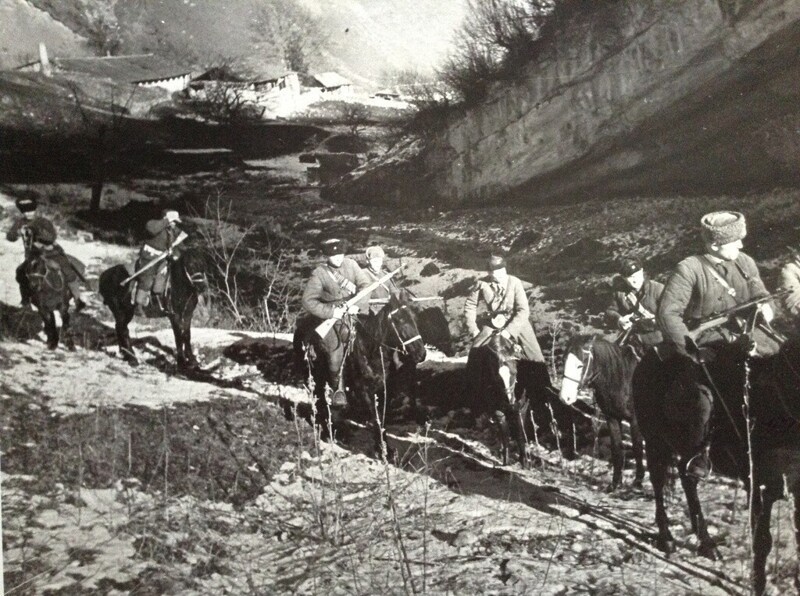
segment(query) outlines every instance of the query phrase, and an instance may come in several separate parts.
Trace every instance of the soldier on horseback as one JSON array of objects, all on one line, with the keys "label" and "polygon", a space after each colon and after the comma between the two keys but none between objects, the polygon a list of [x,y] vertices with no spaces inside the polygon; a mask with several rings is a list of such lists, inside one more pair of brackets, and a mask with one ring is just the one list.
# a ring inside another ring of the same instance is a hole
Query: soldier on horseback
[{"label": "soldier on horseback", "polygon": [[[371,282],[376,282],[386,275],[387,271],[384,269],[385,255],[383,249],[379,246],[375,245],[367,248],[365,254],[367,261],[367,267],[364,271],[369,278]],[[370,312],[375,313],[379,311],[388,300],[391,295],[397,293],[399,289],[393,279],[390,278],[379,285],[371,294]]]},{"label": "soldier on horseback", "polygon": [[[144,315],[143,309],[149,306],[151,291],[155,296],[161,310],[164,310],[165,303],[163,299],[167,283],[167,261],[164,257],[165,253],[175,261],[179,258],[180,252],[176,245],[176,240],[182,231],[178,225],[181,221],[178,212],[173,210],[166,210],[161,218],[148,221],[146,225],[146,231],[151,237],[142,244],[136,265],[136,271],[142,271],[138,276],[137,287],[135,295],[136,314],[140,316]],[[143,270],[148,264],[157,259],[161,259],[158,264]]]},{"label": "soldier on horseback", "polygon": [[[686,347],[687,337],[694,337],[689,328],[694,322],[729,310],[749,301],[769,296],[753,259],[741,251],[746,233],[746,225],[744,215],[738,212],[720,211],[707,214],[701,218],[702,234],[705,247],[704,254],[691,256],[680,262],[670,277],[662,294],[657,314],[657,321],[666,339],[682,357],[676,357],[675,376],[665,397],[667,412],[673,412],[675,417],[686,421],[686,442],[697,446],[698,453],[688,461],[687,473],[698,478],[705,478],[709,472],[708,445],[709,424],[714,398],[714,385],[708,374],[698,375],[695,363],[687,357]],[[696,337],[695,343],[707,353],[713,351],[715,346],[740,340],[749,347],[751,339],[745,335],[746,329],[735,317],[725,317],[721,324],[708,329]],[[760,315],[767,325],[774,316],[772,307],[766,300],[760,307]]]},{"label": "soldier on horseback", "polygon": [[[498,333],[505,337],[514,341],[520,347],[522,355],[521,359],[536,362],[544,362],[543,355],[529,318],[530,313],[528,300],[521,282],[517,277],[508,274],[505,259],[500,256],[491,256],[487,262],[487,275],[477,281],[465,303],[464,313],[468,330],[472,338],[472,348],[479,347],[487,343],[493,334]],[[486,309],[479,318],[477,310],[480,302],[484,302]]]},{"label": "soldier on horseback", "polygon": [[[317,319],[326,320],[332,319],[336,321],[332,329],[315,343],[324,353],[329,372],[329,382],[334,391],[330,401],[334,405],[344,405],[345,399],[342,371],[347,350],[354,330],[346,315],[355,315],[367,307],[367,296],[359,303],[348,307],[343,303],[371,284],[370,277],[361,269],[355,261],[345,256],[344,241],[332,238],[322,242],[322,251],[326,258],[325,262],[314,269],[306,285],[302,299],[302,305],[305,311]],[[313,327],[308,325],[304,327],[304,333],[313,333]]]},{"label": "soldier on horseback", "polygon": [[22,237],[25,249],[25,260],[16,268],[16,280],[19,285],[23,306],[29,306],[33,297],[33,291],[27,275],[28,264],[39,258],[56,263],[74,299],[76,312],[82,311],[86,304],[81,300],[80,284],[83,280],[83,263],[66,254],[61,246],[56,243],[57,233],[56,228],[50,220],[38,214],[29,219],[27,214],[35,211],[37,206],[35,200],[22,198],[16,200],[16,205],[23,215],[16,219],[7,233],[6,237],[11,243]]},{"label": "soldier on horseback", "polygon": [[783,302],[785,308],[795,319],[796,324],[800,329],[800,252],[792,250],[793,259],[781,269],[781,288],[788,291],[784,297]]},{"label": "soldier on horseback", "polygon": [[656,324],[656,314],[660,297],[664,289],[664,285],[647,277],[640,261],[634,258],[620,260],[618,271],[618,275],[614,280],[614,293],[612,303],[606,311],[607,319],[622,330],[617,339],[619,345],[632,345],[639,355],[646,349],[662,342],[663,338]]}]

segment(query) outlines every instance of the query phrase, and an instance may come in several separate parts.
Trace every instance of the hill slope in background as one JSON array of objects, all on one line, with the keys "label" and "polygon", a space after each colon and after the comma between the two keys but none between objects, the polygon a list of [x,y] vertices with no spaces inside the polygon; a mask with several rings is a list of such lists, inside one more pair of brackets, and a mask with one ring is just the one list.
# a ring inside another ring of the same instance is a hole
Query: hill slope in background
[{"label": "hill slope in background", "polygon": [[45,41],[54,53],[66,55],[82,55],[88,52],[84,39],[67,26],[55,20],[48,12],[41,10],[25,0],[0,0],[0,69],[10,68],[35,59],[38,55],[38,41]]},{"label": "hill slope in background", "polygon": [[[299,21],[311,15],[319,33],[309,43],[317,48],[309,58],[311,71],[338,70],[362,84],[378,83],[382,74],[395,69],[411,69],[429,73],[445,56],[452,33],[464,14],[466,0],[427,0],[412,3],[396,0],[234,0],[223,3],[192,0],[181,2],[170,0],[78,0],[72,3],[53,0],[2,0],[1,6],[10,17],[4,20],[4,67],[19,63],[17,56],[35,53],[38,41],[45,41],[60,54],[88,53],[86,42],[101,20],[119,25],[123,53],[156,52],[179,61],[203,64],[220,57],[236,58],[253,71],[281,64],[281,52],[276,50],[265,14],[272,10],[297,15]],[[7,24],[32,19],[34,14],[42,22],[37,29]],[[59,38],[65,34],[71,37],[73,44],[65,45]]]}]

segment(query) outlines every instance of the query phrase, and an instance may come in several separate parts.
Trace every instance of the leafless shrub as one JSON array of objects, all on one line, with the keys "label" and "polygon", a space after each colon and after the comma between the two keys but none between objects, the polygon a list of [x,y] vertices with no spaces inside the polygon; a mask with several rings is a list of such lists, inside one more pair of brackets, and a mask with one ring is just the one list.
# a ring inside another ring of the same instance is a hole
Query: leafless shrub
[{"label": "leafless shrub", "polygon": [[358,137],[360,132],[369,121],[370,117],[370,112],[366,105],[356,103],[343,103],[341,110],[341,117],[342,121],[348,128],[351,134]]},{"label": "leafless shrub", "polygon": [[199,94],[190,100],[190,105],[200,116],[222,124],[238,124],[261,120],[267,108],[261,106],[246,97],[246,91],[240,83],[219,81],[214,81],[205,86],[203,92]]},{"label": "leafless shrub", "polygon": [[540,34],[543,23],[555,8],[555,0],[470,0],[468,4],[467,17],[456,36],[455,50],[441,70],[440,76],[466,104],[477,103],[486,96],[493,82],[514,76],[520,67],[535,56],[535,46]]}]

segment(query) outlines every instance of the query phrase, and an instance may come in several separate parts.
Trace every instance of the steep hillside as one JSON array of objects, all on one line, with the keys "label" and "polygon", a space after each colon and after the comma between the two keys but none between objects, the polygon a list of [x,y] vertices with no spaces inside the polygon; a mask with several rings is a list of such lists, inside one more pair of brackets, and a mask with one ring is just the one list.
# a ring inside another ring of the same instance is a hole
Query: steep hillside
[{"label": "steep hillside", "polygon": [[[360,84],[375,85],[383,73],[396,69],[412,69],[428,71],[444,57],[452,33],[464,13],[465,0],[429,1],[411,3],[395,0],[338,0],[331,2],[316,0],[232,0],[224,3],[192,1],[154,0],[144,3],[133,0],[80,0],[74,3],[49,0],[2,0],[21,4],[20,11],[36,8],[49,14],[56,25],[65,27],[84,38],[91,37],[101,21],[109,25],[117,25],[123,53],[150,51],[162,54],[175,60],[203,65],[222,57],[233,58],[255,72],[281,64],[283,57],[274,40],[274,27],[285,28],[296,25],[304,31],[312,31],[313,38],[303,39],[303,45],[312,71],[338,70]],[[274,11],[279,11],[284,22],[274,25]]]},{"label": "steep hillside", "polygon": [[332,68],[343,68],[377,81],[386,70],[410,69],[428,72],[441,63],[449,50],[452,34],[465,14],[466,0],[420,0],[413,2],[402,0],[297,0],[318,18],[328,36],[324,48],[325,59]]},{"label": "steep hillside", "polygon": [[567,2],[535,61],[521,73],[518,81],[495,88],[485,102],[452,119],[426,143],[411,146],[356,173],[330,195],[337,200],[376,200],[391,204],[450,205],[508,200],[535,201],[617,195],[621,193],[726,192],[800,184],[797,162],[800,157],[800,53],[800,4],[794,0],[754,0],[734,3],[714,0],[646,0],[591,3]]},{"label": "steep hillside", "polygon": [[53,19],[49,13],[36,7],[25,0],[0,0],[0,69],[11,68],[35,59],[38,55],[38,41],[45,41],[51,50],[58,55],[80,55],[88,52],[84,39],[67,26]]}]

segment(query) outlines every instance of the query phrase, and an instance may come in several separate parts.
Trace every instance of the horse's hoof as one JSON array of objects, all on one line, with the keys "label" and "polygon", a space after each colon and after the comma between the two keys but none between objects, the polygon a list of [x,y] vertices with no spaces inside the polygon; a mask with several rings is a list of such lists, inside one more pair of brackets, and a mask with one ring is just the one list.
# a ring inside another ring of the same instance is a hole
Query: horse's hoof
[{"label": "horse's hoof", "polygon": [[659,536],[657,540],[657,548],[663,552],[667,555],[670,555],[675,552],[675,544],[674,537],[670,536],[666,538]]},{"label": "horse's hoof", "polygon": [[701,544],[698,548],[698,554],[712,561],[720,560],[720,555],[716,547],[716,545],[713,541]]}]

